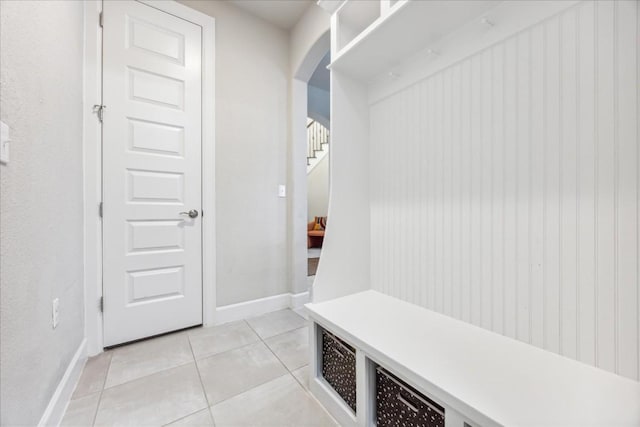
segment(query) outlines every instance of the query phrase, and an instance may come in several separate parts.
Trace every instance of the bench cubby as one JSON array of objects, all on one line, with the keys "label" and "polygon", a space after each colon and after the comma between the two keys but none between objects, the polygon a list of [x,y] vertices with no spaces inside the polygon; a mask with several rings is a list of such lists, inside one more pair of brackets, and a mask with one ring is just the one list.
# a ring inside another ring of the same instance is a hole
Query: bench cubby
[{"label": "bench cubby", "polygon": [[400,379],[383,367],[379,366],[375,370],[376,374],[375,379],[375,419],[377,427],[445,427],[445,409],[441,406]]},{"label": "bench cubby", "polygon": [[356,412],[356,354],[354,348],[330,332],[324,329],[321,331],[322,341],[322,376],[333,389],[354,412]]}]

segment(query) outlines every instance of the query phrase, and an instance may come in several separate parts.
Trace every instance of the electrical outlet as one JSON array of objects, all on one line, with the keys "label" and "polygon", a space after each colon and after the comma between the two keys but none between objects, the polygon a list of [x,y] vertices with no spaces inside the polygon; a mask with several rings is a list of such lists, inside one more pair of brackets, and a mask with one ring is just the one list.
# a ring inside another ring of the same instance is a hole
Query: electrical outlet
[{"label": "electrical outlet", "polygon": [[60,299],[56,298],[52,301],[52,324],[53,328],[56,328],[59,322],[59,300]]}]

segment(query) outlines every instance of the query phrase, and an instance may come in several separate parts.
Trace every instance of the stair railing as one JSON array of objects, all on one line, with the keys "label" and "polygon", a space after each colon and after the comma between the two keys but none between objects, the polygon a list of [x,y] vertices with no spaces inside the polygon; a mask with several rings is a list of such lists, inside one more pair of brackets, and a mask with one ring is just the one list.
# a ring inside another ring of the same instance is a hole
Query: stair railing
[{"label": "stair railing", "polygon": [[329,130],[313,119],[307,126],[307,139],[308,145],[307,162],[308,166],[310,163],[310,159],[317,158],[316,153],[324,149],[323,144],[329,144]]}]

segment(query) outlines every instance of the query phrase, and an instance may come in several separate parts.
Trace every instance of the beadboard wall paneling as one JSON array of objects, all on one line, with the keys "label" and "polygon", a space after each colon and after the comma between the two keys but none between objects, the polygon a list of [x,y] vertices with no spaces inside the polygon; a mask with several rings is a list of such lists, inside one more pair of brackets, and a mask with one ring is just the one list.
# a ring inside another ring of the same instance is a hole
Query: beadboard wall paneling
[{"label": "beadboard wall paneling", "polygon": [[585,2],[451,66],[371,106],[371,268],[373,289],[636,380],[640,379],[639,206],[640,199],[638,119],[639,6],[637,1]]}]

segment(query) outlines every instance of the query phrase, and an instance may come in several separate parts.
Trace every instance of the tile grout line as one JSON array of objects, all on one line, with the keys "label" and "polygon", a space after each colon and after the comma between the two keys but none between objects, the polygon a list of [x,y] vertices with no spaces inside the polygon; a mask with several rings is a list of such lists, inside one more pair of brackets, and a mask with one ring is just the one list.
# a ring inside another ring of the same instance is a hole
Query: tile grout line
[{"label": "tile grout line", "polygon": [[[175,331],[137,341],[107,350],[115,353],[119,349],[123,349],[130,345],[134,345],[146,342],[152,342],[157,339],[170,337],[175,339],[179,337],[181,333],[185,335],[190,346],[189,336],[187,330],[183,329],[181,330]],[[176,368],[185,366],[192,362],[187,362],[181,363],[168,367],[134,378],[128,380],[124,382],[116,384],[106,387],[107,376],[105,376],[105,380],[103,390],[113,389],[113,388],[160,373],[166,371]],[[110,360],[107,375],[111,367],[113,359],[113,354]]]},{"label": "tile grout line", "polygon": [[[302,389],[303,393],[319,406],[322,411],[338,426],[339,425],[325,407],[316,398],[298,379],[271,348],[265,340],[280,336],[304,328],[309,328],[309,320],[303,318],[307,324],[298,328],[296,328],[268,337],[263,338],[251,325],[248,321],[248,319],[243,319],[238,322],[244,322],[258,338],[258,341],[227,351],[234,351],[260,342],[266,346],[267,348],[284,367],[287,372],[284,374],[263,383],[257,385],[249,389],[220,401],[214,405],[217,405],[249,392],[274,380],[290,375],[294,380]],[[208,407],[215,426],[215,418],[211,410],[212,406]],[[295,369],[296,370],[304,368],[307,364]],[[222,352],[213,355],[222,354],[227,352]]]},{"label": "tile grout line", "polygon": [[[287,371],[302,388],[305,393],[309,394],[307,390],[293,373],[286,365],[271,348],[259,334],[255,330],[249,323],[246,319],[245,322],[251,329],[260,339],[267,348],[276,358],[284,367]],[[305,326],[288,331],[266,338],[267,339],[283,335],[287,333],[296,331],[305,327],[308,328],[309,326],[307,323]],[[296,369],[296,370],[300,369],[307,365],[302,366]]]},{"label": "tile grout line", "polygon": [[[304,393],[309,397],[328,415],[330,419],[334,421],[336,426],[340,426],[331,414],[330,414],[328,410],[310,391],[310,389],[307,389],[293,373],[280,359],[273,351],[263,339],[264,343],[275,356],[285,367],[289,373],[294,379],[302,388]],[[306,325],[302,327],[291,330],[268,338],[271,338],[291,332],[304,328],[310,328],[310,323],[309,319],[305,319]],[[309,364],[307,364],[295,369],[298,370],[304,368],[305,366],[309,366]],[[263,338],[258,335],[261,340]],[[253,330],[250,325],[248,326]]]},{"label": "tile grout line", "polygon": [[103,388],[103,390],[110,390],[120,386],[128,384],[138,380],[145,379],[151,376],[171,370],[176,368],[183,367],[196,361],[191,361],[182,363],[172,366],[138,377],[125,381],[125,382],[113,385],[112,386]]},{"label": "tile grout line", "polygon": [[198,358],[195,358],[196,362],[199,360],[209,359],[209,358],[225,354],[234,351],[242,349],[250,346],[260,342],[260,340],[258,340],[246,344],[223,351],[216,353],[206,354]]},{"label": "tile grout line", "polygon": [[[258,336],[260,340],[265,346],[274,356],[282,365],[289,374],[290,372],[286,365],[282,361],[269,346],[265,341],[265,339],[261,336],[258,333],[249,323],[248,321],[244,320],[245,322],[254,333]],[[272,337],[268,337],[267,339],[272,338]],[[277,336],[279,335],[274,335],[274,337]]]},{"label": "tile grout line", "polygon": [[[209,410],[209,408],[203,408],[184,416],[171,421],[170,422],[166,424],[162,424],[162,427],[169,427],[173,424],[177,422],[182,421],[189,417],[205,410]],[[213,418],[210,412],[210,415],[211,419]],[[214,426],[215,427],[215,423]]]},{"label": "tile grout line", "polygon": [[[112,365],[113,355],[110,357],[109,366],[105,375],[97,406],[94,414],[92,426],[95,426],[98,410],[99,410],[101,401],[104,391],[116,388],[117,387],[131,383],[138,380],[147,378],[154,375],[177,368],[184,367],[191,363],[194,363],[202,386],[202,382],[195,358],[192,351],[190,342],[187,335],[187,338],[193,359],[193,361],[183,363],[148,374],[140,377],[129,380],[128,381],[105,388],[107,377]],[[171,421],[165,425],[169,424],[187,417],[196,413],[204,409],[208,409],[209,405],[207,408],[200,409],[183,417]],[[208,402],[205,391],[205,400]]]},{"label": "tile grout line", "polygon": [[[289,374],[288,372],[281,375],[261,383],[254,386],[250,388],[232,396],[227,397],[215,403],[211,406],[208,408],[211,409],[212,407],[226,402],[237,397],[249,392],[270,382],[284,377],[288,375]],[[212,412],[212,416],[213,418],[213,414]],[[215,424],[215,420],[214,418],[214,422]]]},{"label": "tile grout line", "polygon": [[[199,368],[197,359],[193,350],[192,344],[189,336],[187,333],[187,339],[191,353],[193,358],[193,362],[195,366],[196,370],[205,399],[207,406],[205,409],[209,412],[209,414],[214,426],[215,426],[215,420],[212,413],[211,408],[211,402],[209,401],[205,386],[201,376],[201,373]],[[196,413],[202,410],[197,411],[184,417],[171,422],[174,422],[183,419]]]},{"label": "tile grout line", "polygon": [[[112,365],[113,358],[113,354],[112,353],[109,357],[109,363],[105,373],[101,388],[97,404],[94,413],[91,426],[95,426],[96,421],[97,419],[97,415],[99,411],[103,394],[108,376],[109,373]],[[104,353],[104,348],[103,351]]]},{"label": "tile grout line", "polygon": [[[215,353],[211,353],[205,354],[199,357],[194,356],[195,360],[203,360],[215,356],[221,355],[229,352],[238,350],[249,346],[254,345],[259,342],[264,342],[263,340],[248,323],[244,319],[242,320],[235,321],[231,323],[236,323],[241,322],[246,323],[250,330],[255,334],[258,339],[255,341],[235,347],[219,352]],[[305,327],[307,326],[303,326],[265,338],[269,339],[283,335]],[[228,324],[218,325],[219,326],[227,325]],[[264,343],[268,346],[268,344]]]},{"label": "tile grout line", "polygon": [[[213,405],[210,405],[209,408],[210,409],[214,406],[220,404],[250,391],[267,383],[283,377],[290,374],[288,370],[276,355],[276,359],[286,368],[287,372],[279,376],[263,382],[252,387],[248,389],[236,394],[225,398],[217,402]],[[258,338],[259,340],[255,342],[230,350],[212,355],[213,356],[229,352],[238,350],[249,346],[259,344],[257,343],[262,343],[268,350],[272,352],[268,345],[263,341],[261,336],[249,325],[245,318],[236,322],[244,322]],[[213,414],[210,410],[210,412],[213,419]],[[215,423],[215,417],[214,419],[214,425]]]},{"label": "tile grout line", "polygon": [[[285,367],[290,374],[294,379],[302,388],[304,393],[309,397],[328,415],[330,419],[335,421],[334,417],[333,417],[325,407],[310,391],[311,390],[304,387],[304,386],[293,373],[293,371],[290,371],[278,357],[274,352],[274,354]],[[307,319],[304,320],[308,323],[303,327],[310,328],[310,321]],[[292,332],[302,328],[297,328],[289,331],[278,335],[282,335],[285,333]],[[301,367],[297,368],[296,371],[309,365],[310,364],[306,364]],[[273,352],[266,342],[265,343],[269,350]],[[340,426],[339,425],[336,420],[336,426]]]},{"label": "tile grout line", "polygon": [[[304,325],[306,326],[301,326],[275,335],[267,337],[263,339],[260,337],[261,340],[266,340],[282,336],[283,335],[308,327],[308,325]],[[307,321],[306,318],[305,321]]]},{"label": "tile grout line", "polygon": [[[299,383],[295,377],[278,357],[274,354],[276,358],[284,367],[287,372],[279,376],[256,385],[247,390],[226,398],[209,406],[209,409],[215,425],[215,419],[211,410],[213,406],[217,405],[248,392],[269,382],[283,377],[287,375],[292,375],[295,381]],[[253,342],[239,347],[222,352],[213,354],[198,360],[201,360],[226,353],[234,351],[260,343],[264,344],[271,353],[274,353],[265,341],[263,339],[248,323],[247,319],[243,319],[235,322],[244,322],[258,338],[258,341]],[[281,335],[301,328],[303,327],[298,328],[275,335],[273,337]],[[303,385],[303,391],[307,392]],[[265,339],[273,338],[271,336]],[[196,360],[196,368],[197,366],[197,358]],[[203,388],[204,390],[204,385],[202,382]],[[206,395],[206,389],[205,391],[205,397]],[[200,376],[199,369],[198,372]],[[207,402],[209,402],[207,397]]]},{"label": "tile grout line", "polygon": [[[189,333],[185,332],[186,337],[192,357],[192,361],[183,363],[156,371],[140,377],[131,379],[125,382],[106,387],[107,379],[112,367],[114,353],[109,357],[109,361],[99,393],[98,401],[93,415],[92,426],[95,426],[103,395],[106,390],[111,389],[173,369],[185,366],[191,363],[194,363],[207,404],[207,408],[203,408],[175,420],[173,420],[168,424],[181,420],[205,409],[209,410],[209,413],[215,425],[215,420],[211,411],[212,405],[208,398],[197,362],[201,360],[243,348],[262,342],[281,364],[287,372],[281,376],[273,379],[280,378],[288,374],[301,386],[307,395],[312,396],[309,392],[293,373],[270,347],[265,340],[277,337],[305,328],[309,328],[308,320],[294,311],[289,309],[293,313],[298,316],[307,323],[303,326],[295,328],[264,338],[249,324],[248,319],[239,320],[238,322],[244,322],[257,337],[257,341],[218,353],[214,353],[198,359],[195,355],[191,342]],[[267,383],[272,380],[257,385],[248,390],[215,403],[216,405]],[[309,364],[298,367],[295,371],[303,368]],[[112,350],[105,350],[108,352],[114,351]]]},{"label": "tile grout line", "polygon": [[[109,387],[105,387],[109,373],[111,369],[113,360],[113,353],[109,359],[109,365],[106,372],[101,389],[97,407],[94,414],[92,426],[94,426],[97,418],[97,414],[99,410],[104,391],[108,390],[140,380],[169,370],[185,366],[191,363],[195,363],[196,361],[191,349],[191,345],[188,334],[186,336],[188,341],[192,356],[195,359],[191,362],[181,363],[177,365],[166,368],[135,378],[126,381],[122,383],[116,384]],[[115,352],[115,350],[106,350],[105,352]],[[172,334],[170,333],[161,336],[169,336]],[[157,337],[152,337],[149,341],[154,339]],[[177,334],[183,331],[176,331]],[[118,348],[124,348],[125,346]],[[196,370],[197,368],[197,362],[196,364]],[[174,420],[173,422],[178,420]]]}]

